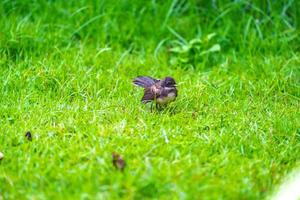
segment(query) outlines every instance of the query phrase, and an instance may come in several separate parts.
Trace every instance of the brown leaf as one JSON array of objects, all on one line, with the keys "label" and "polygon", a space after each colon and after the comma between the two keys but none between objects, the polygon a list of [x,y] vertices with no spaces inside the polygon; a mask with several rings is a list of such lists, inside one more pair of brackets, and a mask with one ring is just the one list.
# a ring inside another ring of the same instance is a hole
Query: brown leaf
[{"label": "brown leaf", "polygon": [[121,171],[123,171],[126,165],[125,159],[124,161],[123,158],[118,154],[114,152],[112,154],[112,162],[115,168]]},{"label": "brown leaf", "polygon": [[25,135],[26,138],[30,141],[32,141],[32,136],[30,131],[27,131]]}]

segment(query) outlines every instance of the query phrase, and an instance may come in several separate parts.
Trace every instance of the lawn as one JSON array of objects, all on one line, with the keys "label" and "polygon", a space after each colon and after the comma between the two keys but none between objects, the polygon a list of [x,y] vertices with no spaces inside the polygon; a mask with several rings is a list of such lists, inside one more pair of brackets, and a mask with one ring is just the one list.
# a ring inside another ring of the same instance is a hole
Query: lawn
[{"label": "lawn", "polygon": [[[263,1],[242,0],[238,1],[170,0],[161,1],[119,0],[113,1],[71,0],[67,1],[51,0],[34,1],[28,0],[2,0],[0,6],[0,149],[4,156],[0,163],[0,199],[269,199],[286,175],[300,164],[300,10],[300,1],[293,0]],[[140,102],[144,90],[133,86],[132,79],[141,74],[159,78],[172,75],[177,81],[179,93],[178,98],[163,110],[151,112],[150,105],[145,105]],[[123,172],[113,167],[112,152],[120,154],[127,163]],[[32,142],[25,137],[27,130],[32,133]]]}]

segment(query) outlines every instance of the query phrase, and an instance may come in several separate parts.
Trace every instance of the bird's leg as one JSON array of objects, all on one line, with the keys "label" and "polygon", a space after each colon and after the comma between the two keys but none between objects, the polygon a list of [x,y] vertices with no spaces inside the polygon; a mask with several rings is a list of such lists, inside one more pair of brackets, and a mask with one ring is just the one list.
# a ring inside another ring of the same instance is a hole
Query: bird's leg
[{"label": "bird's leg", "polygon": [[150,111],[153,112],[153,102],[151,102]]},{"label": "bird's leg", "polygon": [[155,103],[156,111],[157,109],[157,101],[156,94],[154,94],[154,99],[153,103]]}]

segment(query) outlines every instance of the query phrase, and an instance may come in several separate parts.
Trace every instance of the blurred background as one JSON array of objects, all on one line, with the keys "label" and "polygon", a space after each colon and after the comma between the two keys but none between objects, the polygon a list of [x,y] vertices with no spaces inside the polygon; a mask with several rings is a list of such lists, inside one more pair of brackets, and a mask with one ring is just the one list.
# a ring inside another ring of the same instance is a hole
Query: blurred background
[{"label": "blurred background", "polygon": [[[58,49],[65,49],[77,47],[81,45],[88,46],[95,51],[104,51],[110,48],[114,51],[121,51],[128,50],[141,56],[148,54],[154,54],[158,57],[161,52],[180,54],[180,59],[173,59],[171,64],[179,63],[197,65],[197,58],[194,54],[201,54],[215,44],[219,44],[222,50],[222,54],[228,54],[236,56],[263,54],[284,54],[289,48],[298,52],[300,43],[299,30],[299,12],[300,2],[293,0],[268,0],[264,1],[254,0],[153,0],[146,1],[134,0],[99,1],[83,0],[58,1],[54,0],[45,1],[21,0],[3,0],[0,4],[0,12],[1,16],[0,25],[0,54],[10,59],[20,59],[28,54],[33,56]],[[212,45],[208,47],[201,46],[202,50],[197,49],[197,42],[193,42],[191,49],[187,49],[192,39],[202,39],[209,34],[217,35],[211,39]],[[186,50],[190,54],[187,59]]]}]

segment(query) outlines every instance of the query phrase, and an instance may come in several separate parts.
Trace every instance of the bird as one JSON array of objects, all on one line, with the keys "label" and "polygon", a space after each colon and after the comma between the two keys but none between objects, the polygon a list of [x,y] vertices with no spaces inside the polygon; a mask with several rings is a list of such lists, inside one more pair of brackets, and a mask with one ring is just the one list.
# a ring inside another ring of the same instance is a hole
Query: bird
[{"label": "bird", "polygon": [[[178,91],[176,87],[177,87],[175,79],[169,76],[166,77],[160,80],[147,76],[138,76],[133,80],[133,84],[140,87],[144,88],[144,94],[141,100],[144,103],[155,102],[156,107],[157,109],[175,100],[178,95]],[[152,107],[151,105],[151,109],[152,111]]]},{"label": "bird", "polygon": [[113,152],[112,155],[112,162],[115,168],[121,171],[123,171],[126,165],[125,159],[124,161],[123,158],[117,153]]}]

